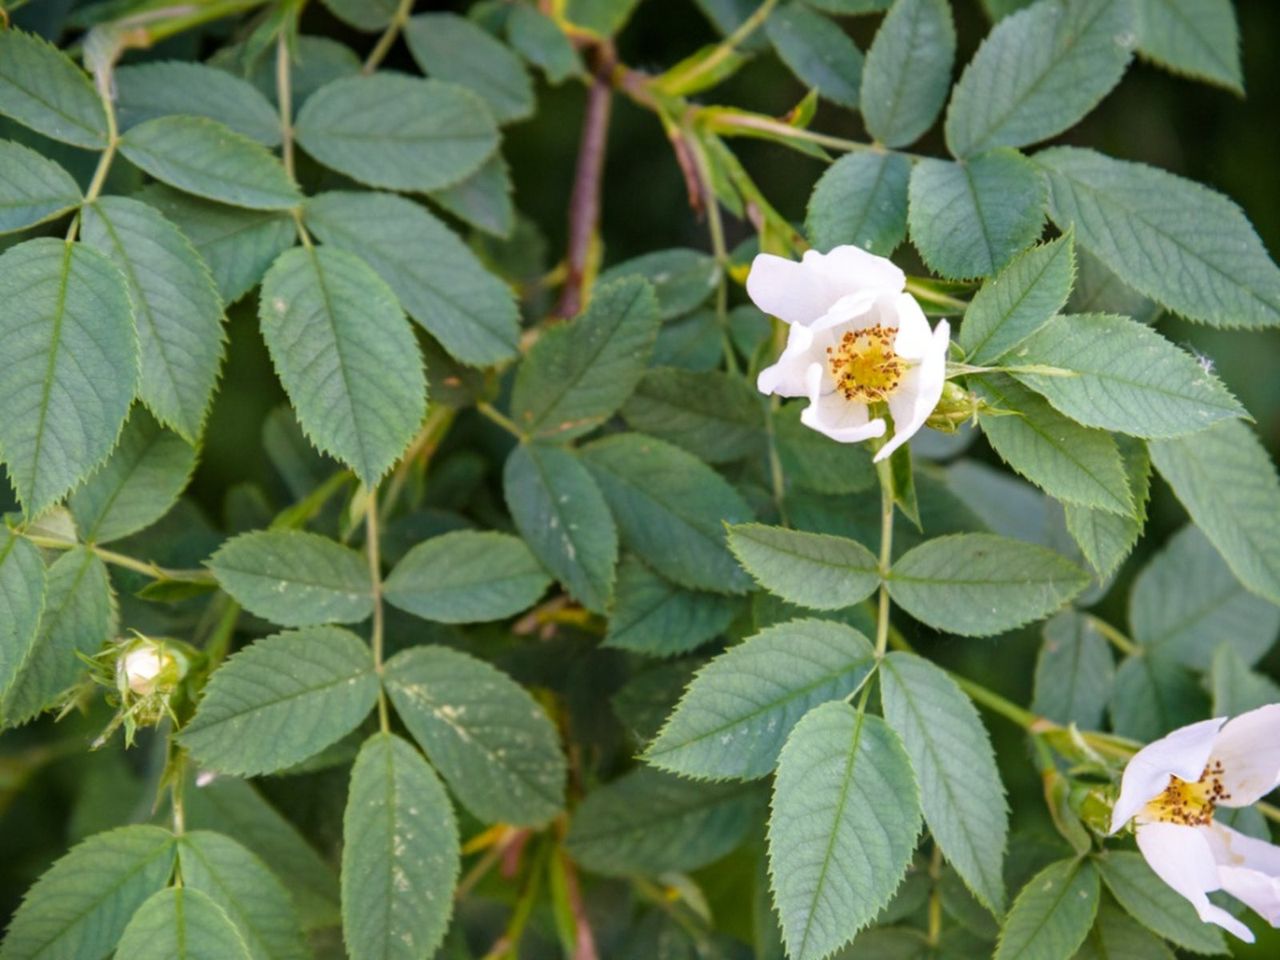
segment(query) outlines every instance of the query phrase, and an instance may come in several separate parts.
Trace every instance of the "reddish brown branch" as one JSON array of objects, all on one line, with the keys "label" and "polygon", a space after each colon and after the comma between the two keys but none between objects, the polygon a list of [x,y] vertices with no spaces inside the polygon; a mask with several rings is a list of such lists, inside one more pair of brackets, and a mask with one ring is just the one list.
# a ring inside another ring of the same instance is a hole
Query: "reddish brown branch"
[{"label": "reddish brown branch", "polygon": [[601,44],[595,48],[593,77],[589,89],[569,211],[566,277],[555,314],[566,319],[575,316],[582,308],[590,260],[600,218],[601,189],[612,98],[611,74],[616,61],[611,44]]}]

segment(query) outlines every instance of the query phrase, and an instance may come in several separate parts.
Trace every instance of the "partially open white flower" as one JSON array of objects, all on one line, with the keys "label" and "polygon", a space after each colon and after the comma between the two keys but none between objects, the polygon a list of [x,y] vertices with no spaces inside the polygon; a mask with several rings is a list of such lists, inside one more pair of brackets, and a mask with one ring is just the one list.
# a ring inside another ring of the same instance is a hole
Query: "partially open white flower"
[{"label": "partially open white flower", "polygon": [[942,396],[950,325],[943,319],[933,331],[915,298],[905,292],[905,275],[893,263],[853,246],[838,246],[826,254],[808,250],[799,263],[765,253],[756,256],[746,283],[748,293],[759,308],[790,325],[787,345],[776,363],[760,372],[757,385],[761,392],[810,399],[801,419],[806,425],[840,442],[855,442],[883,436],[887,430],[884,417],[871,417],[870,405],[886,403],[895,423],[894,435],[879,451],[875,460],[883,460],[921,428]]},{"label": "partially open white flower", "polygon": [[1271,704],[1241,715],[1229,722],[1220,717],[1183,727],[1141,749],[1127,764],[1111,822],[1112,834],[1134,819],[1138,846],[1151,868],[1162,880],[1192,903],[1202,920],[1219,925],[1249,943],[1254,935],[1242,922],[1209,901],[1207,894],[1221,889],[1242,901],[1275,927],[1280,927],[1280,847],[1242,834],[1213,820],[1215,807],[1248,807],[1280,785],[1280,704]]}]

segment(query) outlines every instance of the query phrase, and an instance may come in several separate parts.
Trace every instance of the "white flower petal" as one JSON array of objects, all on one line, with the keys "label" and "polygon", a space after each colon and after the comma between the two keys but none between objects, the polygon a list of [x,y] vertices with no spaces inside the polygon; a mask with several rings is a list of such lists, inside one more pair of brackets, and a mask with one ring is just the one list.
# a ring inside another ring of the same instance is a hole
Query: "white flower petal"
[{"label": "white flower petal", "polygon": [[[895,298],[894,307],[898,322],[898,332],[893,350],[900,356],[909,360],[919,360],[925,357],[930,351],[932,337],[936,335],[936,331],[931,331],[926,316],[913,296],[907,293],[902,293]],[[939,327],[947,322],[941,321]]]},{"label": "white flower petal", "polygon": [[840,294],[831,292],[826,281],[818,280],[808,265],[769,254],[759,254],[754,259],[746,281],[747,294],[761,310],[791,324],[805,324],[824,314]]},{"label": "white flower petal", "polygon": [[1280,928],[1280,879],[1248,868],[1219,867],[1219,876],[1222,889],[1244,903],[1267,921],[1271,926]]},{"label": "white flower petal", "polygon": [[885,293],[898,293],[904,290],[906,279],[902,271],[888,259],[872,254],[854,245],[843,245],[834,248],[824,255],[812,250],[805,253],[802,262],[827,278],[829,283],[842,289],[842,294],[868,290]]},{"label": "white flower petal", "polygon": [[1138,846],[1149,866],[1162,880],[1194,906],[1201,920],[1218,925],[1245,941],[1251,943],[1255,940],[1250,930],[1230,914],[1209,901],[1207,894],[1221,888],[1218,870],[1204,829],[1167,823],[1140,824],[1137,831]]},{"label": "white flower petal", "polygon": [[1226,718],[1216,718],[1182,727],[1142,748],[1128,763],[1122,777],[1120,794],[1113,809],[1110,832],[1114,833],[1122,827],[1150,801],[1164,791],[1173,775],[1190,782],[1198,781],[1213,749],[1215,739]]},{"label": "white flower petal", "polygon": [[769,254],[759,254],[754,260],[746,282],[748,295],[761,310],[791,324],[810,324],[827,313],[836,302],[849,295],[895,293],[903,289],[906,281],[902,271],[887,260],[851,246],[841,246],[824,255],[811,249],[799,263]]},{"label": "white flower petal", "polygon": [[1221,801],[1224,806],[1238,807],[1251,805],[1273,790],[1280,782],[1280,704],[1270,704],[1243,714],[1231,720],[1222,728],[1215,741],[1210,760],[1221,761],[1224,771],[1221,781],[1230,798]]},{"label": "white flower petal", "polygon": [[1219,871],[1219,879],[1223,889],[1243,902],[1267,920],[1273,926],[1280,926],[1280,847],[1246,835],[1215,822],[1204,831]]},{"label": "white flower petal", "polygon": [[894,434],[891,440],[883,446],[874,458],[877,463],[887,458],[923,426],[941,398],[946,376],[946,358],[949,341],[949,323],[942,319],[932,333],[927,350],[919,363],[905,374],[898,392],[889,398],[888,403],[894,419]]},{"label": "white flower petal", "polygon": [[802,397],[807,395],[806,379],[808,368],[813,364],[820,361],[820,357],[813,352],[815,338],[812,330],[800,325],[792,325],[789,329],[788,342],[775,364],[760,371],[757,380],[757,389],[764,394],[778,394],[785,397]]},{"label": "white flower petal", "polygon": [[838,391],[823,392],[822,369],[814,365],[818,369],[811,368],[809,382],[809,405],[801,414],[802,423],[836,441],[847,443],[858,442],[883,435],[887,426],[881,417],[870,421],[867,405],[846,400]]},{"label": "white flower petal", "polygon": [[864,291],[840,297],[825,313],[807,326],[816,331],[829,330],[839,326],[841,334],[846,330],[857,330],[874,325],[876,318],[872,310],[878,300],[875,291]]}]

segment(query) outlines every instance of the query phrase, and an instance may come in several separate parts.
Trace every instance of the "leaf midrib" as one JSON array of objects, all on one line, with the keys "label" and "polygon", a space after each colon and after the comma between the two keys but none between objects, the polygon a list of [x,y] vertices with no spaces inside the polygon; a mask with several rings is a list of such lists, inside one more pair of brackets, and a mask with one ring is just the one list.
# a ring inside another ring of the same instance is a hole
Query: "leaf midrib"
[{"label": "leaf midrib", "polygon": [[[56,372],[58,354],[60,350],[73,251],[73,245],[68,241],[64,247],[53,321],[53,331],[50,339],[49,356],[43,381],[35,441],[35,446],[30,469],[31,488],[29,494],[32,501],[36,501],[37,480],[40,474],[40,460],[53,380]],[[27,510],[32,510],[32,503],[26,503]]]}]

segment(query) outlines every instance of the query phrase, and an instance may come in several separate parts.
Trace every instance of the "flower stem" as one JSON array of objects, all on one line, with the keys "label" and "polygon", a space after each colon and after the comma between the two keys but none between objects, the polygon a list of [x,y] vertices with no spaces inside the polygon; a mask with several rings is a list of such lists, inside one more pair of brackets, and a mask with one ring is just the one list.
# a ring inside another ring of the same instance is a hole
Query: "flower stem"
[{"label": "flower stem", "polygon": [[277,36],[276,61],[276,72],[275,77],[282,145],[282,161],[290,180],[296,181],[293,116],[292,111],[291,68],[286,31],[282,29]]},{"label": "flower stem", "polygon": [[889,461],[886,459],[875,463],[881,491],[881,529],[879,559],[879,572],[881,580],[878,603],[875,645],[876,660],[882,659],[887,649],[890,630],[890,598],[887,584],[892,558],[892,546],[894,511],[893,479]]}]

